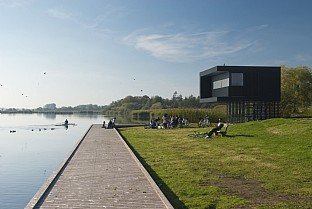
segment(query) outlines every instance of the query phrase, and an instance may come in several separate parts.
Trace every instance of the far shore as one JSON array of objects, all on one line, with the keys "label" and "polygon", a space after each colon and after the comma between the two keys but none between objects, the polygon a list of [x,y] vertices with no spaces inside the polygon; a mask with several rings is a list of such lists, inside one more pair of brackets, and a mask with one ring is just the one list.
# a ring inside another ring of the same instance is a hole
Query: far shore
[{"label": "far shore", "polygon": [[29,110],[2,110],[1,109],[0,114],[31,114],[36,113],[53,114],[103,114],[103,111],[89,111],[91,110],[83,111],[84,110],[78,111],[64,111],[56,110],[58,111],[49,110],[45,111]]}]

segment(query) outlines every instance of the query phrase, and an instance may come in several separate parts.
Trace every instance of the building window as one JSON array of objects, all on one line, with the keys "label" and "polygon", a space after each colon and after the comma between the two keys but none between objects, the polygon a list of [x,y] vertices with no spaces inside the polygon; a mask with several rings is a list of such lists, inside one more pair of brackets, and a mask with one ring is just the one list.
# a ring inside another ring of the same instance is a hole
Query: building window
[{"label": "building window", "polygon": [[243,73],[231,73],[231,86],[242,86],[244,85],[243,78]]},{"label": "building window", "polygon": [[217,89],[227,87],[229,86],[229,78],[225,78],[227,79],[218,80],[213,82],[213,89]]}]

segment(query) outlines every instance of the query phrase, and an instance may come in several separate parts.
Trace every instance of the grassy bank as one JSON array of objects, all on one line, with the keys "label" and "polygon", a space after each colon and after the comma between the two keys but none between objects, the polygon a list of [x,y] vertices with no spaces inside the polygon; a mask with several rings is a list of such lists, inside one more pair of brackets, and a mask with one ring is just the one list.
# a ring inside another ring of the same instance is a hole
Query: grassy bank
[{"label": "grassy bank", "polygon": [[144,129],[140,127],[120,129],[120,132],[139,156],[141,160],[175,208],[260,208],[312,208],[312,119],[274,119],[263,121],[232,125],[228,128],[228,137],[216,138],[210,140],[202,138],[193,138],[186,135],[198,131],[202,132],[207,130],[197,128],[163,129]]}]

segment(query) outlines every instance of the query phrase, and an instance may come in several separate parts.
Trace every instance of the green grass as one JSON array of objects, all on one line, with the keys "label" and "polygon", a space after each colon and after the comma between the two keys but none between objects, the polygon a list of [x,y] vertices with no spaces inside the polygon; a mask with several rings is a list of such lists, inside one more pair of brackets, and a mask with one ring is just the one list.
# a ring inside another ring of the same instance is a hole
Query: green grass
[{"label": "green grass", "polygon": [[229,125],[228,136],[210,139],[189,137],[188,134],[196,132],[205,132],[209,129],[191,128],[165,129],[144,129],[143,127],[125,128],[118,130],[134,150],[138,157],[175,208],[267,208],[312,208],[312,119],[272,119],[270,120]]}]

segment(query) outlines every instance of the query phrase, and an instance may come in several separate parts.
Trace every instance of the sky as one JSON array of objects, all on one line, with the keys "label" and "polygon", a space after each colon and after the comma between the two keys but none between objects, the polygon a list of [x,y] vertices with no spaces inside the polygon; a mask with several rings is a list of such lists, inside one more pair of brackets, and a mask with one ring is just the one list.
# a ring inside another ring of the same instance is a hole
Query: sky
[{"label": "sky", "polygon": [[38,108],[50,103],[55,103],[57,107],[87,104],[108,105],[127,96],[158,96],[171,99],[175,91],[185,97],[199,95],[199,72],[218,65],[237,65],[276,66],[285,65],[290,67],[303,66],[312,67],[312,1],[307,0],[143,0],[0,0],[0,108]]}]

